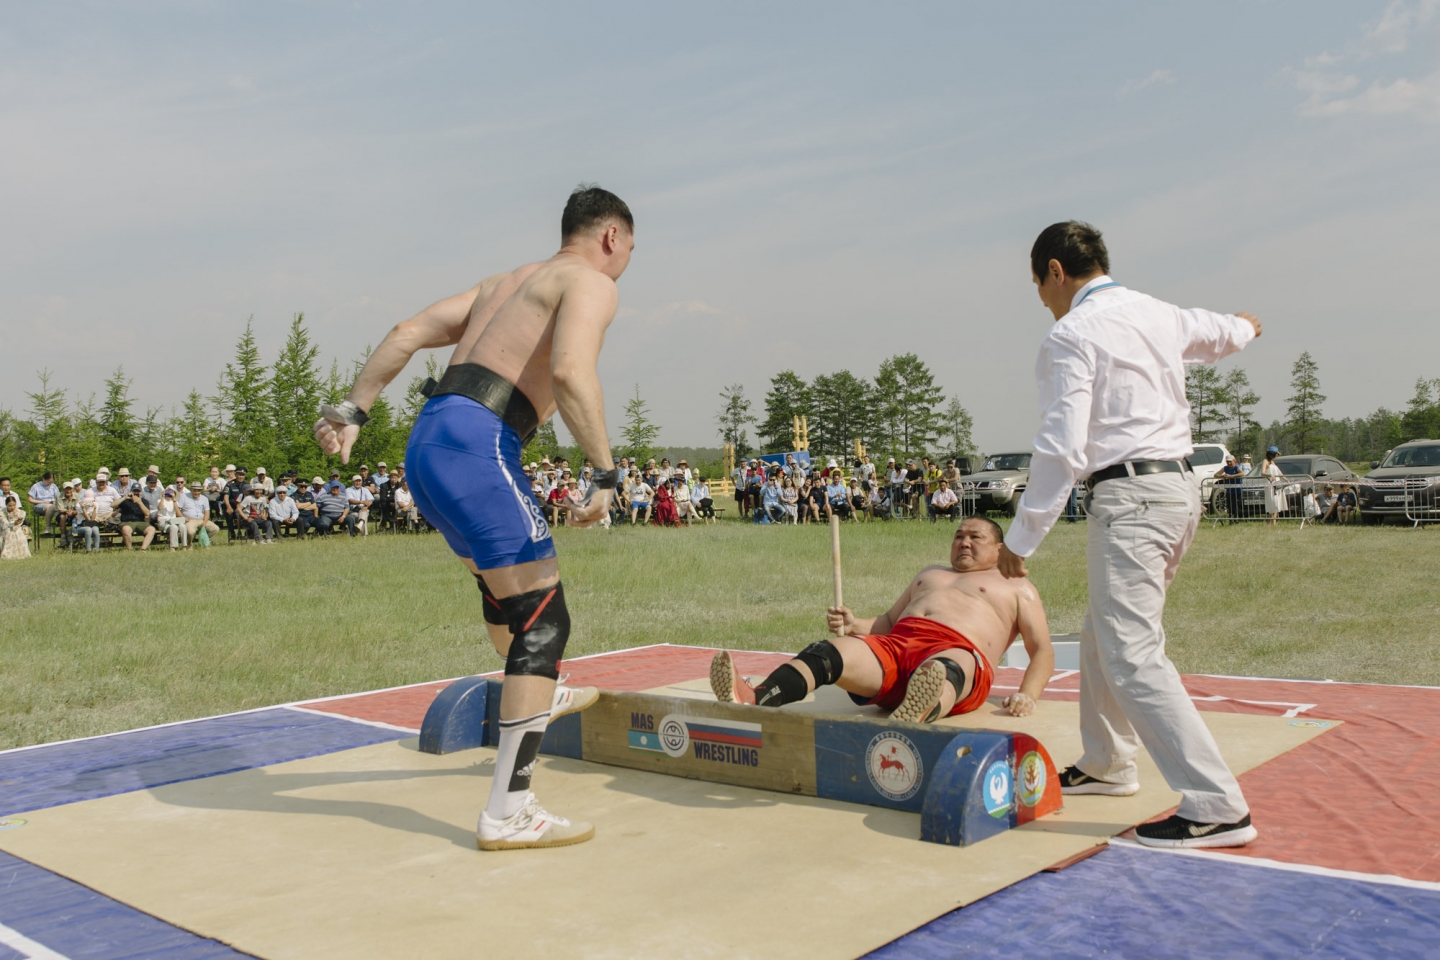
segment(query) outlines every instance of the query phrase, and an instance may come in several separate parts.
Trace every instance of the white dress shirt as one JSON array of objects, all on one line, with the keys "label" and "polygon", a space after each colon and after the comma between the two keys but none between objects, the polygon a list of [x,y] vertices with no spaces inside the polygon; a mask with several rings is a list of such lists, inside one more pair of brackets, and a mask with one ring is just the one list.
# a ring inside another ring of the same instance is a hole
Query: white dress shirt
[{"label": "white dress shirt", "polygon": [[293,521],[298,518],[298,508],[295,501],[288,496],[283,501],[278,497],[269,504],[269,516],[271,520],[278,522]]},{"label": "white dress shirt", "polygon": [[1111,283],[1109,276],[1100,276],[1077,291],[1069,313],[1056,322],[1042,344],[1036,366],[1042,421],[1036,437],[1028,482],[1005,544],[1020,557],[1030,557],[1056,521],[1076,480],[1118,463],[1135,460],[1179,460],[1193,453],[1184,365],[1214,362],[1243,348],[1256,335],[1248,320],[1199,309],[1183,309]]}]

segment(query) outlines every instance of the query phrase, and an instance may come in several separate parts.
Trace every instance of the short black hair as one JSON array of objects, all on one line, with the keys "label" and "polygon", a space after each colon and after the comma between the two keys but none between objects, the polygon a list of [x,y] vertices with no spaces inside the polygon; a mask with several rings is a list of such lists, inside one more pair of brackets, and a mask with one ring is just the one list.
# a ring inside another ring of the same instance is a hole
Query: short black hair
[{"label": "short black hair", "polygon": [[[974,515],[963,519],[960,525],[961,527],[965,521],[974,520],[988,524],[991,534],[997,543],[1004,543],[1004,532],[1002,527],[995,521],[988,516],[978,515]],[[957,525],[957,535],[960,528]]]},{"label": "short black hair", "polygon": [[626,203],[614,194],[594,184],[581,183],[570,195],[562,215],[562,242],[595,225],[611,219],[621,220],[633,234],[634,227],[633,217]]},{"label": "short black hair", "polygon": [[1107,250],[1100,230],[1087,223],[1071,220],[1050,225],[1041,232],[1032,247],[1030,257],[1034,277],[1043,283],[1047,275],[1050,260],[1058,260],[1068,276],[1083,277],[1096,273],[1109,274],[1110,265]]},{"label": "short black hair", "polygon": [[53,480],[53,472],[47,471],[42,475],[42,480],[49,481]]}]

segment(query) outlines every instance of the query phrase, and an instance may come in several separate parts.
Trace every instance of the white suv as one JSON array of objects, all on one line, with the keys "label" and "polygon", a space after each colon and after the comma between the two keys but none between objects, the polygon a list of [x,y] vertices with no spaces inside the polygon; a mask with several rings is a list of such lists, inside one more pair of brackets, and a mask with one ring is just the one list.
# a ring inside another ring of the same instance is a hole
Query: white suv
[{"label": "white suv", "polygon": [[[1210,479],[1224,466],[1225,462],[1231,455],[1225,445],[1216,443],[1201,443],[1194,445],[1194,452],[1186,459],[1192,470],[1193,481],[1203,497],[1206,481]],[[1205,501],[1202,506],[1207,512],[1211,510],[1211,503]]]}]

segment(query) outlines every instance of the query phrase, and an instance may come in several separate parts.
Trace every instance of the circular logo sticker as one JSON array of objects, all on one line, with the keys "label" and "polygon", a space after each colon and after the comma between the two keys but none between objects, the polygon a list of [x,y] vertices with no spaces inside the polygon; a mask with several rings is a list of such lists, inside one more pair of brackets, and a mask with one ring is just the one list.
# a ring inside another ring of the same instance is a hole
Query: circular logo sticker
[{"label": "circular logo sticker", "polygon": [[1013,800],[1013,779],[1008,763],[1004,761],[996,761],[987,769],[983,783],[983,798],[987,813],[998,819],[1006,816],[1011,808]]},{"label": "circular logo sticker", "polygon": [[1042,799],[1046,785],[1046,768],[1038,752],[1031,751],[1024,756],[1019,764],[1016,791],[1019,801],[1027,807],[1034,807]]},{"label": "circular logo sticker", "polygon": [[1292,720],[1289,725],[1293,727],[1315,728],[1324,729],[1333,725],[1330,721],[1307,719]]},{"label": "circular logo sticker", "polygon": [[891,800],[904,801],[914,796],[920,787],[923,776],[923,767],[918,750],[908,738],[898,733],[881,733],[871,740],[866,753],[866,766],[870,781],[877,791]]},{"label": "circular logo sticker", "polygon": [[27,821],[21,818],[5,818],[0,820],[0,830],[5,830],[14,829],[25,825]]},{"label": "circular logo sticker", "polygon": [[688,728],[683,719],[673,716],[667,716],[661,721],[658,733],[661,746],[665,753],[674,759],[684,756],[688,750],[689,740]]}]

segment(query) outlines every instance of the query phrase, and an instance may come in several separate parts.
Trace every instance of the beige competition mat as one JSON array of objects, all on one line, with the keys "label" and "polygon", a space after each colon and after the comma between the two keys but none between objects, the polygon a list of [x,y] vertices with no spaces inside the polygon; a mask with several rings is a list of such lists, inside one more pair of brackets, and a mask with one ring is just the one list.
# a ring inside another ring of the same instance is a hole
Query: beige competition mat
[{"label": "beige competition mat", "polygon": [[[413,738],[29,813],[25,829],[0,833],[0,847],[158,917],[270,960],[539,956],[601,958],[857,957],[961,905],[997,891],[1172,807],[1178,801],[1142,752],[1142,790],[1133,798],[1069,797],[1062,812],[965,849],[922,843],[916,814],[712,784],[558,758],[543,758],[533,784],[549,810],[596,823],[595,841],[556,850],[480,853],[474,846],[473,827],[490,784],[494,750],[484,748],[443,756],[420,754]],[[1277,717],[1202,712],[1237,775],[1325,731]],[[1036,715],[1018,721],[1001,713],[996,697],[977,713],[950,724],[1024,730],[1042,741],[1062,768],[1079,754],[1077,704],[1042,700]],[[849,702],[827,690],[820,702],[786,708],[850,712]]]}]

